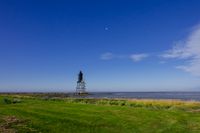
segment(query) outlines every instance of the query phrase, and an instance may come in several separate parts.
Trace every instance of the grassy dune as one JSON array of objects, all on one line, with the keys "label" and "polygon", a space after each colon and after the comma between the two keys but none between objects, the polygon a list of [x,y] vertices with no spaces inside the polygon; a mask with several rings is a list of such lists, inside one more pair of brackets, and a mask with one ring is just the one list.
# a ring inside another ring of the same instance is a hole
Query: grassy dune
[{"label": "grassy dune", "polygon": [[0,95],[0,132],[30,132],[67,133],[112,133],[200,133],[200,103],[198,102],[191,101],[159,100],[146,100],[102,99],[78,99],[55,97],[19,95]]}]

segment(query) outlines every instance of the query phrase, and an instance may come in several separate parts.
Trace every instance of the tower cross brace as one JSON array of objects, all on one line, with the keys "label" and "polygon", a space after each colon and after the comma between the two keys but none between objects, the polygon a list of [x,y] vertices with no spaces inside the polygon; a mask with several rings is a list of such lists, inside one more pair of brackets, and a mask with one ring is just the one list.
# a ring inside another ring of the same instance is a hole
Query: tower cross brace
[{"label": "tower cross brace", "polygon": [[81,70],[78,75],[78,79],[76,88],[76,92],[77,94],[81,94],[86,93],[86,88],[85,84],[86,84],[83,79],[83,74]]}]

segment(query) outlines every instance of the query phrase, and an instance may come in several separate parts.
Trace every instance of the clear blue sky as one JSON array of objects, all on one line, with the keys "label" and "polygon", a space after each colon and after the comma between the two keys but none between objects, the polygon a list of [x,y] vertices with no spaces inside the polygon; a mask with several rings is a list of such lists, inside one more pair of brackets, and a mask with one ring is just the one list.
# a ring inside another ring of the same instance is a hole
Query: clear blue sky
[{"label": "clear blue sky", "polygon": [[[200,49],[199,31],[200,15],[200,0],[104,0],[62,0],[0,0],[0,91],[73,91],[76,85],[77,77],[79,70],[83,71],[88,90],[91,91],[191,91],[195,90],[200,91],[200,67],[199,53],[194,51]],[[180,44],[178,49],[173,48]],[[193,51],[187,48],[192,47]]]}]

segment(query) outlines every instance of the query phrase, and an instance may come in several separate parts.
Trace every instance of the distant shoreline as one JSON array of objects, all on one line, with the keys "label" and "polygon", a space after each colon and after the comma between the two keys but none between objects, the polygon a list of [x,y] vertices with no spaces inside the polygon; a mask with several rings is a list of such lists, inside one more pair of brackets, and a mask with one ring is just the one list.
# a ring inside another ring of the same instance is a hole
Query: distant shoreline
[{"label": "distant shoreline", "polygon": [[200,101],[200,92],[89,92],[88,94],[84,95],[75,95],[75,93],[71,92],[49,92],[0,92],[0,95],[15,95],[40,96],[53,97],[72,98],[94,98],[99,99],[103,98],[112,99],[146,99],[163,100],[174,100],[193,101]]}]

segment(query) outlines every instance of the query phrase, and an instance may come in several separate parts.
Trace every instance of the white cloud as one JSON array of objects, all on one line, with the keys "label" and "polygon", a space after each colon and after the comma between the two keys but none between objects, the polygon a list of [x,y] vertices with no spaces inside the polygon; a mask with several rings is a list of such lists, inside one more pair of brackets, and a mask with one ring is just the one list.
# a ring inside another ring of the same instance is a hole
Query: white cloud
[{"label": "white cloud", "polygon": [[197,76],[200,76],[200,59],[194,59],[190,60],[190,61],[188,65],[184,65],[176,66],[177,69],[180,69],[190,73]]},{"label": "white cloud", "polygon": [[134,54],[130,55],[130,58],[135,62],[136,62],[140,61],[149,56],[150,55],[146,54],[142,53],[143,54]]},{"label": "white cloud", "polygon": [[164,61],[159,61],[159,64],[166,64],[168,62]]},{"label": "white cloud", "polygon": [[162,57],[167,58],[172,58],[181,59],[185,61],[186,61],[184,65],[176,66],[176,68],[192,73],[192,74],[200,76],[200,25],[198,25],[198,26],[194,28],[193,32],[190,34],[186,40],[186,41],[180,43],[180,42],[174,46],[171,50],[166,51],[162,56]]},{"label": "white cloud", "polygon": [[130,59],[135,62],[136,62],[140,61],[149,56],[149,55],[144,53],[138,54],[133,54],[129,55],[117,54],[119,55],[108,52],[105,52],[107,53],[103,53],[100,57],[101,60],[107,60],[118,59],[122,60],[123,59]]},{"label": "white cloud", "polygon": [[105,60],[110,60],[114,58],[114,55],[112,53],[108,52],[105,53],[100,56],[100,59]]}]

